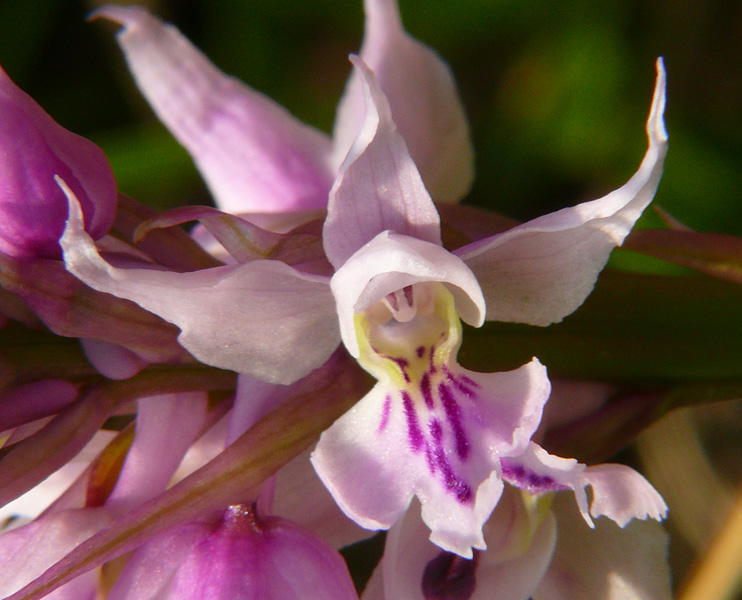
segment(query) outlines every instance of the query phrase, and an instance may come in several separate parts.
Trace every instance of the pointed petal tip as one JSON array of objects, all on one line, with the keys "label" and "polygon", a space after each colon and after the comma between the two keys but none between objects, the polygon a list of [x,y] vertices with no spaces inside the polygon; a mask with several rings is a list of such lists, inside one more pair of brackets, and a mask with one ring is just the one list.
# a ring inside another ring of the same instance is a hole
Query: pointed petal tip
[{"label": "pointed petal tip", "polygon": [[668,138],[664,122],[664,113],[666,101],[666,74],[663,57],[658,57],[656,61],[656,69],[657,73],[655,86],[651,108],[647,124],[647,133],[649,137],[650,143],[663,144],[667,142]]},{"label": "pointed petal tip", "polygon": [[134,6],[106,5],[94,10],[86,17],[86,21],[91,22],[101,19],[105,19],[128,28],[136,24],[139,20],[149,17],[148,11],[140,6]]}]

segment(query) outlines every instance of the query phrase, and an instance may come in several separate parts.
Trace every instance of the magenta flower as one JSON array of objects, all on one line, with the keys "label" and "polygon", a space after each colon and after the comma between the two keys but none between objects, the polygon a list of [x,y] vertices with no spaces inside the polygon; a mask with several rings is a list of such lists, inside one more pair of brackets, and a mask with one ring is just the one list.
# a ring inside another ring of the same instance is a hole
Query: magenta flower
[{"label": "magenta flower", "polygon": [[145,600],[151,598],[166,598],[173,600],[350,600],[358,599],[342,556],[318,538],[289,521],[275,517],[259,518],[251,508],[244,505],[234,505],[227,508],[218,523],[191,523],[157,537],[143,546],[134,554],[109,594],[108,600]]},{"label": "magenta flower", "polygon": [[55,175],[62,177],[74,192],[82,207],[87,230],[95,240],[102,237],[112,226],[116,208],[116,186],[112,171],[102,150],[91,142],[61,127],[29,96],[17,87],[0,68],[0,140],[3,150],[0,160],[0,251],[15,257],[56,258],[61,254],[58,242],[67,217],[67,200],[54,180]]}]

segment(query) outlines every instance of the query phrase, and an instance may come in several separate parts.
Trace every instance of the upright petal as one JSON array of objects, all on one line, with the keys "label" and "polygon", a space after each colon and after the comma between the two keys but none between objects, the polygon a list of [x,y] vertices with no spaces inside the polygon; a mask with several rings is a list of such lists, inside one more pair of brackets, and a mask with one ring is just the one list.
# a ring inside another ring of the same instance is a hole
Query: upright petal
[{"label": "upright petal", "polygon": [[94,13],[125,25],[118,37],[135,80],[159,117],[191,154],[210,188],[220,209],[231,213],[258,212],[277,212],[325,207],[333,173],[328,162],[332,144],[325,135],[300,123],[284,109],[269,99],[219,71],[172,26],[163,24],[140,7],[107,7]]},{"label": "upright petal", "polygon": [[[451,71],[445,62],[432,50],[407,34],[403,29],[396,0],[365,0],[366,17],[365,32],[360,57],[375,75],[390,104],[393,117],[428,190],[436,202],[454,202],[460,200],[469,190],[473,177],[473,153],[466,119]],[[364,119],[363,83],[359,73],[355,70],[351,75],[339,107],[334,131],[335,143],[334,156],[336,164],[340,164],[351,147]]]},{"label": "upright petal", "polygon": [[359,59],[352,58],[356,71],[362,79],[366,110],[365,120],[342,166],[330,193],[328,213],[324,228],[324,250],[336,270],[353,254],[382,231],[389,230],[440,245],[440,223],[438,215],[402,137],[393,122],[388,102],[381,91],[373,74]]},{"label": "upright petal", "polygon": [[653,197],[661,176],[667,147],[667,139],[663,119],[665,100],[665,73],[662,60],[658,58],[656,88],[646,129],[649,140],[649,147],[637,172],[624,186],[602,198],[543,216],[505,232],[461,248],[456,252],[477,276],[487,301],[487,319],[525,323],[544,326],[561,320],[580,306],[592,289],[613,248],[620,245]]},{"label": "upright petal", "polygon": [[98,253],[92,239],[83,231],[79,205],[70,194],[70,219],[60,242],[64,250],[67,269],[92,288],[133,301],[181,328],[179,339],[182,345],[201,361],[214,366],[252,375],[271,382],[292,383],[325,362],[339,342],[335,307],[326,278],[304,274],[278,261],[258,260],[242,265],[232,265],[193,272],[180,273],[147,269],[121,269],[108,264]]},{"label": "upright petal", "polygon": [[165,490],[188,448],[200,432],[205,423],[207,408],[207,396],[205,392],[193,392],[140,398],[138,406],[135,438],[127,456],[115,487],[106,505],[121,513],[132,508]]}]

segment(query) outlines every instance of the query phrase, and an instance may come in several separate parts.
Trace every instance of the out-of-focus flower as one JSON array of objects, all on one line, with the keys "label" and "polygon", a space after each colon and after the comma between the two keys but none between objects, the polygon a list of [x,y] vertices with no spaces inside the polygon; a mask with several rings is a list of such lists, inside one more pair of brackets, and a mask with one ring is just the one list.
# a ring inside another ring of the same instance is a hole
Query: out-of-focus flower
[{"label": "out-of-focus flower", "polygon": [[[358,76],[352,76],[339,107],[334,138],[303,124],[270,99],[220,72],[172,26],[164,25],[141,8],[110,6],[93,13],[125,25],[118,38],[137,84],[163,122],[191,154],[213,194],[217,207],[229,213],[282,213],[290,211],[325,208],[333,180],[357,134],[364,115],[363,93]],[[391,103],[396,121],[409,143],[414,158],[434,199],[457,202],[469,189],[474,168],[468,127],[449,68],[434,52],[409,36],[403,29],[395,0],[365,0],[366,26],[361,56],[376,74]]]},{"label": "out-of-focus flower", "polygon": [[34,100],[15,85],[4,71],[0,70],[0,144],[3,150],[0,156],[0,251],[15,257],[55,258],[61,254],[58,242],[67,216],[67,200],[54,180],[55,175],[62,177],[78,197],[85,217],[87,231],[96,239],[104,235],[112,225],[116,209],[116,185],[111,168],[101,149],[91,142],[63,128],[39,107]]},{"label": "out-of-focus flower", "polygon": [[651,521],[635,521],[622,528],[607,520],[600,520],[594,529],[588,529],[568,496],[550,493],[535,496],[508,487],[484,528],[487,550],[475,553],[471,560],[444,551],[425,540],[427,533],[416,502],[387,535],[384,555],[363,595],[363,600],[430,600],[445,599],[488,600],[494,596],[506,600],[591,600],[597,598],[610,598],[614,600],[669,600],[671,596],[669,570],[667,559],[667,536],[660,525]]}]

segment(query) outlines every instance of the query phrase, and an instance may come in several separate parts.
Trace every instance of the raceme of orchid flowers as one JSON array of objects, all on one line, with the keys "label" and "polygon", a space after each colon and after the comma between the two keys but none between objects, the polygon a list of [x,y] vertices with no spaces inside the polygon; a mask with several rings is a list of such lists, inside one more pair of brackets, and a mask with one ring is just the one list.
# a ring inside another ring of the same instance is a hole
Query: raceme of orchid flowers
[{"label": "raceme of orchid flowers", "polygon": [[[217,209],[185,208],[153,219],[138,233],[200,219],[195,236],[223,265],[187,272],[166,270],[131,252],[125,261],[107,258],[87,232],[77,192],[60,172],[55,179],[69,201],[69,219],[60,241],[66,268],[89,287],[130,301],[180,327],[179,343],[202,363],[239,372],[238,394],[226,425],[227,445],[285,399],[286,390],[328,362],[340,343],[376,381],[375,386],[321,436],[310,458],[318,476],[346,517],[367,530],[390,529],[385,554],[364,598],[485,598],[491,589],[501,589],[507,598],[559,598],[566,584],[557,521],[589,540],[594,517],[606,516],[622,528],[634,519],[663,519],[667,507],[643,476],[623,465],[588,465],[549,454],[532,439],[551,391],[545,368],[536,358],[513,372],[484,374],[470,371],[457,364],[463,321],[475,327],[490,319],[546,326],[574,312],[590,292],[612,249],[621,243],[654,195],[661,175],[668,140],[664,129],[665,75],[661,60],[647,126],[649,147],[638,171],[624,186],[602,198],[568,208],[452,250],[442,247],[440,218],[433,202],[458,202],[469,189],[473,169],[467,127],[449,70],[436,55],[404,32],[393,0],[367,0],[364,42],[339,107],[333,139],[300,123],[272,101],[219,72],[176,31],[137,7],[107,7],[96,14],[124,25],[118,38],[138,85],[161,119],[190,152],[214,194]],[[353,597],[335,552],[307,531],[272,514],[280,504],[281,486],[268,481],[256,505],[237,505],[153,539],[136,551],[111,591],[110,598],[254,597],[258,598]],[[123,477],[85,532],[76,530],[47,561],[51,564],[96,529],[160,492],[204,422],[204,396],[194,396],[188,408],[175,398],[169,409],[190,411],[194,424],[178,449],[160,449],[171,459],[154,486],[127,454]],[[668,595],[660,530],[595,532],[595,546],[603,551],[621,536],[653,543],[647,560],[627,561],[625,575],[651,580],[652,598]],[[314,244],[291,246],[292,234],[270,230],[289,213],[300,231],[313,231],[299,211],[328,210],[321,232],[322,254]],[[556,491],[573,491],[584,524],[566,520],[550,501]],[[15,565],[30,536],[21,528],[0,538],[0,551]],[[266,555],[270,570],[260,570],[246,555]],[[282,559],[299,563],[298,575],[281,572]],[[44,571],[17,576],[14,591]],[[321,594],[312,582],[321,574],[328,582]],[[202,564],[215,559],[219,575]],[[506,529],[506,522],[518,523],[518,533]],[[146,447],[136,437],[132,450]],[[141,419],[149,413],[139,401]]]}]

